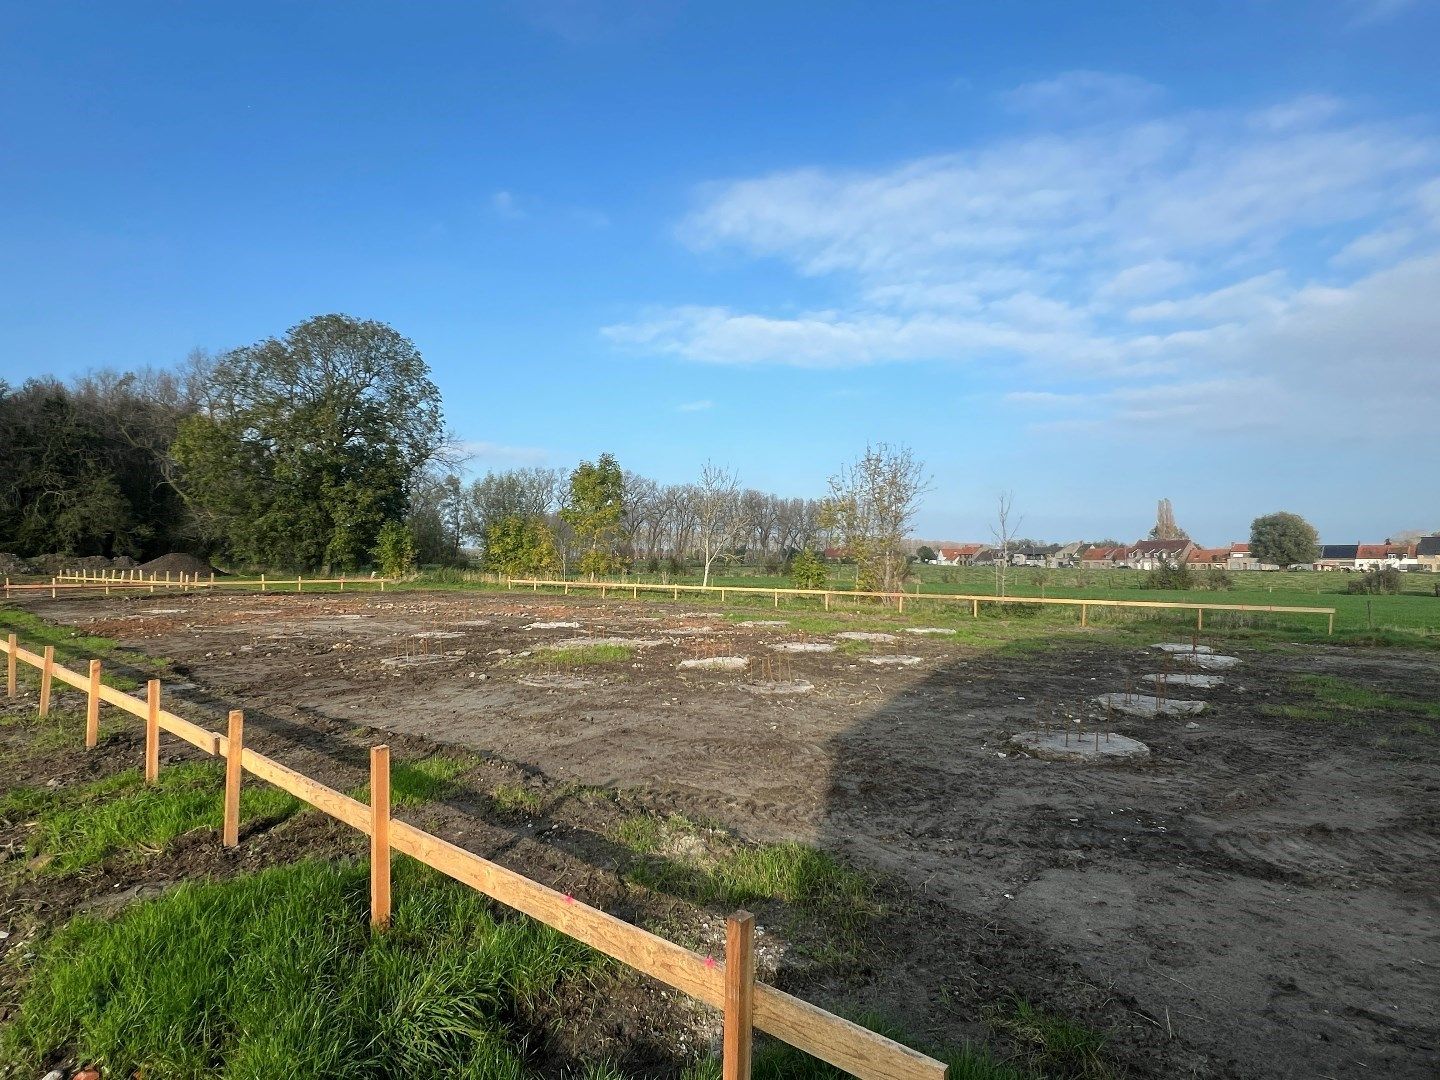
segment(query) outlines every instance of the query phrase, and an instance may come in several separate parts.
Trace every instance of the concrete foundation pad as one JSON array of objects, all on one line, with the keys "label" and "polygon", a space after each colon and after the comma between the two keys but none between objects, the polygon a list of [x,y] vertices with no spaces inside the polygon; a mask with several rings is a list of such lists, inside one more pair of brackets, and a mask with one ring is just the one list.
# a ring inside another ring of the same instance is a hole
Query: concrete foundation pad
[{"label": "concrete foundation pad", "polygon": [[1168,685],[1179,685],[1206,689],[1210,689],[1223,684],[1225,680],[1223,676],[1193,673],[1168,673],[1163,675],[1159,674],[1147,674],[1141,677],[1147,681],[1158,684],[1163,680]]},{"label": "concrete foundation pad", "polygon": [[746,620],[734,624],[741,627],[770,628],[775,628],[789,626],[788,620]]},{"label": "concrete foundation pad", "polygon": [[704,627],[691,627],[669,628],[665,630],[667,634],[680,637],[691,636],[704,636],[711,635],[717,632],[714,628],[706,626]]},{"label": "concrete foundation pad", "polygon": [[904,632],[917,635],[941,635],[952,636],[958,633],[956,629],[936,627],[910,627],[904,629]]},{"label": "concrete foundation pad", "polygon": [[680,661],[678,667],[683,670],[723,670],[728,671],[743,670],[747,667],[749,662],[748,658],[739,656],[718,656],[714,657],[693,658]]},{"label": "concrete foundation pad", "polygon": [[1206,703],[1202,701],[1163,699],[1154,696],[1119,692],[1099,695],[1092,700],[1106,708],[1129,715],[1150,718],[1165,716],[1181,716],[1196,715],[1206,710]]},{"label": "concrete foundation pad", "polygon": [[630,638],[617,636],[605,637],[580,637],[542,644],[536,647],[543,650],[554,650],[612,645],[639,648],[648,648],[667,644],[663,639]]},{"label": "concrete foundation pad", "polygon": [[573,629],[579,629],[581,624],[576,621],[546,621],[531,623],[523,628],[530,630]]},{"label": "concrete foundation pad", "polygon": [[764,696],[784,696],[811,693],[814,689],[813,684],[805,680],[784,680],[778,681],[768,680],[740,684],[740,689],[748,693]]},{"label": "concrete foundation pad", "polygon": [[1238,666],[1241,662],[1239,658],[1228,656],[1212,654],[1185,654],[1175,654],[1175,659],[1178,664],[1202,670],[1225,670]]},{"label": "concrete foundation pad", "polygon": [[1150,750],[1145,744],[1116,733],[1098,733],[1088,732],[1039,732],[1031,731],[1014,734],[1008,744],[1031,756],[1047,760],[1081,763],[1090,762],[1107,763],[1149,760]]},{"label": "concrete foundation pad", "polygon": [[584,689],[599,685],[597,680],[583,676],[558,673],[538,673],[519,677],[516,681],[529,687],[544,689]]},{"label": "concrete foundation pad", "polygon": [[409,636],[418,640],[449,639],[461,638],[465,636],[462,632],[454,631],[440,631],[427,631],[415,633]]},{"label": "concrete foundation pad", "polygon": [[803,642],[784,642],[773,644],[769,647],[777,652],[794,653],[830,653],[836,651],[837,646],[831,643]]},{"label": "concrete foundation pad", "polygon": [[848,631],[836,633],[835,637],[843,640],[892,643],[899,639],[893,634],[874,632]]},{"label": "concrete foundation pad", "polygon": [[383,666],[397,668],[432,666],[455,662],[459,656],[445,654],[425,654],[412,656],[399,656],[383,658],[379,661]]},{"label": "concrete foundation pad", "polygon": [[921,657],[910,655],[882,655],[861,657],[865,662],[879,666],[914,666],[921,662]]},{"label": "concrete foundation pad", "polygon": [[1191,653],[1210,654],[1215,651],[1212,647],[1204,645],[1193,645],[1189,643],[1170,643],[1156,643],[1150,647],[1170,653]]}]

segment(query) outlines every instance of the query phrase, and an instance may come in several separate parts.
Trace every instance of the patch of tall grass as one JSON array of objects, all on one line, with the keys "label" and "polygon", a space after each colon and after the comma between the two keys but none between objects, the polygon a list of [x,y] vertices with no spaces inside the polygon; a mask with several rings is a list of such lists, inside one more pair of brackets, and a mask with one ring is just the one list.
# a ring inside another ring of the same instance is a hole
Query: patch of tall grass
[{"label": "patch of tall grass", "polygon": [[104,1066],[107,1075],[165,1078],[236,1077],[491,1077],[509,1080],[526,1076],[526,1034],[513,1019],[538,1005],[565,980],[594,976],[604,970],[603,959],[580,944],[524,917],[498,918],[484,897],[406,859],[395,866],[396,905],[390,931],[377,935],[368,928],[368,867],[307,861],[222,882],[190,883],[126,909],[112,919],[78,916],[42,946],[20,1007],[0,1041],[0,1061],[33,1068],[63,1053]]}]

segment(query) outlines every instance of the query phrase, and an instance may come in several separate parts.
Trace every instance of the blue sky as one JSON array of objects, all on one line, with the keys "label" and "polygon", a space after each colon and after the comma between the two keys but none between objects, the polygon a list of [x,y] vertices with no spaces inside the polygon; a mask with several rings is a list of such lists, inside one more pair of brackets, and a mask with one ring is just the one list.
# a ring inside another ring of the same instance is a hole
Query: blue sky
[{"label": "blue sky", "polygon": [[566,466],[611,449],[625,466],[667,482],[693,478],[707,457],[735,467],[745,483],[786,494],[822,494],[825,477],[872,440],[909,443],[934,475],[918,530],[927,536],[984,539],[997,492],[1012,490],[1027,533],[1057,539],[1143,534],[1162,495],[1200,541],[1243,539],[1253,515],[1283,508],[1306,514],[1333,543],[1440,525],[1432,446],[1440,394],[1440,241],[1439,4],[1418,0],[1125,4],[606,3],[566,0],[505,4],[252,3],[0,4],[0,378],[177,362],[195,347],[218,350],[279,333],[309,315],[334,310],[388,321],[423,349],[475,470],[538,463]]}]

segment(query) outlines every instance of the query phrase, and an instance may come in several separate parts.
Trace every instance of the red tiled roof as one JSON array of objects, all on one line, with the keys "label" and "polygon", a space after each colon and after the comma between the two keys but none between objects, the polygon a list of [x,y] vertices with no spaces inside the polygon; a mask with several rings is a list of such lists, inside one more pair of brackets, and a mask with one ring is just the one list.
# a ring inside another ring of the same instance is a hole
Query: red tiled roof
[{"label": "red tiled roof", "polygon": [[1165,540],[1151,539],[1138,541],[1132,546],[1132,550],[1138,553],[1178,553],[1184,550],[1187,546],[1191,546],[1193,542],[1186,539]]},{"label": "red tiled roof", "polygon": [[1229,551],[1234,554],[1245,555],[1249,555],[1251,546],[1247,543],[1231,543]]},{"label": "red tiled roof", "polygon": [[1111,560],[1123,556],[1125,548],[1112,546],[1094,546],[1083,552],[1080,557],[1082,561],[1090,561]]},{"label": "red tiled roof", "polygon": [[972,556],[980,551],[984,545],[978,544],[967,544],[956,547],[942,547],[938,549],[938,554],[943,557],[949,559]]},{"label": "red tiled roof", "polygon": [[1189,562],[1201,564],[1220,564],[1228,561],[1231,549],[1225,548],[1216,548],[1214,549],[1198,549],[1190,554]]}]

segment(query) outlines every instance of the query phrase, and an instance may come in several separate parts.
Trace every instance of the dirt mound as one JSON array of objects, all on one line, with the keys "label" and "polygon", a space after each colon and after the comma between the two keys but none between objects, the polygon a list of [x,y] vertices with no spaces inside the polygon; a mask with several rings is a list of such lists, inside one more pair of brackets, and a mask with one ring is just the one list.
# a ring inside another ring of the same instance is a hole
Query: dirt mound
[{"label": "dirt mound", "polygon": [[200,558],[184,553],[170,553],[143,564],[138,568],[147,575],[154,574],[163,575],[167,572],[177,577],[182,574],[187,575],[201,575],[207,577],[213,573],[218,576],[222,573]]},{"label": "dirt mound", "polygon": [[30,574],[34,572],[30,566],[13,554],[0,552],[0,574],[15,576]]}]

